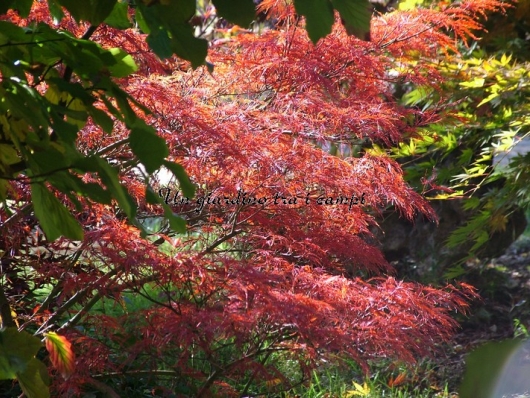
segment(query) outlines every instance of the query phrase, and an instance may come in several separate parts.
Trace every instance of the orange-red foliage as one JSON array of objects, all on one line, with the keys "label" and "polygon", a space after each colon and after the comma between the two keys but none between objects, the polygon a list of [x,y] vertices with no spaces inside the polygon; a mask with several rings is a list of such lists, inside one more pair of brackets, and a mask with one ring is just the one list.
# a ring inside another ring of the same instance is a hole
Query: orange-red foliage
[{"label": "orange-red foliage", "polygon": [[[154,283],[163,293],[152,298],[153,307],[124,315],[122,319],[92,314],[83,321],[83,329],[63,328],[78,354],[75,374],[62,384],[62,388],[79,388],[96,374],[128,370],[135,358],[143,369],[173,369],[183,381],[202,394],[227,380],[245,380],[253,371],[255,380],[283,379],[271,362],[262,360],[273,352],[283,352],[286,358],[297,359],[305,372],[321,357],[334,352],[349,356],[365,366],[369,358],[397,358],[411,362],[419,355],[428,355],[438,342],[448,338],[457,325],[450,313],[465,310],[474,290],[468,285],[438,289],[395,280],[390,266],[373,243],[374,215],[391,204],[408,219],[420,212],[434,220],[435,215],[424,199],[405,184],[399,164],[377,153],[362,153],[357,157],[334,157],[314,144],[344,143],[364,139],[389,146],[414,133],[417,127],[433,121],[438,116],[404,108],[391,98],[395,81],[437,85],[439,77],[426,60],[441,51],[455,51],[455,42],[446,29],[459,38],[470,36],[479,26],[477,16],[503,6],[498,0],[474,0],[440,10],[398,12],[374,18],[371,43],[348,37],[338,23],[331,35],[312,46],[304,30],[293,24],[260,35],[240,34],[227,43],[211,48],[209,57],[216,67],[212,75],[203,69],[178,71],[176,62],[160,63],[148,52],[138,32],[99,28],[95,37],[106,46],[122,46],[134,54],[141,68],[138,74],[122,81],[126,90],[154,112],[147,119],[169,143],[172,160],[182,164],[199,189],[196,197],[237,197],[238,190],[269,199],[264,206],[207,205],[198,211],[196,200],[172,207],[188,220],[188,233],[177,236],[159,235],[175,249],[169,255],[140,236],[137,230],[124,224],[113,207],[93,205],[77,215],[87,229],[80,262],[73,268],[68,261],[38,257],[31,260],[40,281],[61,284],[61,296],[52,306],[55,310],[75,294],[85,290],[87,300],[95,295],[118,298],[125,289],[143,294],[142,283]],[[79,148],[86,151],[99,150],[127,134],[122,126],[110,137],[88,124],[79,138]],[[122,176],[145,216],[162,213],[161,209],[145,204],[141,181],[135,171],[123,170]],[[324,205],[316,203],[318,197],[351,197],[364,195],[365,205]],[[23,224],[1,239],[16,251],[25,244]],[[286,18],[292,10],[281,1],[264,1],[262,7],[273,8],[271,15]],[[274,204],[274,195],[298,199],[294,204]],[[124,147],[109,153],[109,157],[125,159],[130,155]],[[417,60],[415,68],[401,68],[411,58]],[[26,187],[17,187],[21,199],[28,194]],[[47,245],[57,251],[64,241]]]}]

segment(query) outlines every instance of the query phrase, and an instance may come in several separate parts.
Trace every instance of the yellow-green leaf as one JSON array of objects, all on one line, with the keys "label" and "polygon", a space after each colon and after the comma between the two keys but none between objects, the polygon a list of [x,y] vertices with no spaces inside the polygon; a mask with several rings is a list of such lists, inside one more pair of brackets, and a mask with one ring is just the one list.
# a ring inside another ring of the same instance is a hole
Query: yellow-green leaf
[{"label": "yellow-green leaf", "polygon": [[119,48],[111,48],[109,51],[113,56],[117,63],[108,68],[111,73],[113,77],[125,77],[132,73],[136,72],[138,68],[132,56],[123,50]]},{"label": "yellow-green leaf", "polygon": [[463,82],[459,83],[459,85],[469,88],[479,88],[484,86],[485,80],[484,78],[477,78],[469,82]]},{"label": "yellow-green leaf", "polygon": [[0,144],[0,161],[1,163],[9,165],[17,163],[21,160],[20,159],[18,152],[10,145],[4,144]]}]

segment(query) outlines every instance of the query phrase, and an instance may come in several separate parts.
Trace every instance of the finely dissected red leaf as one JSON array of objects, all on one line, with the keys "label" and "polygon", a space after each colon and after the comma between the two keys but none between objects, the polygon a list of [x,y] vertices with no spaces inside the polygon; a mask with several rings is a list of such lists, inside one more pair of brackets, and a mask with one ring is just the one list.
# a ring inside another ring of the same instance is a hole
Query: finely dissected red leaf
[{"label": "finely dissected red leaf", "polygon": [[[448,338],[458,324],[449,315],[453,310],[464,311],[476,294],[469,285],[439,289],[394,280],[391,267],[374,242],[375,214],[392,205],[407,219],[420,214],[436,219],[428,203],[406,183],[400,165],[382,154],[363,150],[365,140],[383,147],[400,142],[421,127],[438,120],[441,115],[403,107],[393,95],[393,85],[436,87],[443,79],[432,65],[441,48],[453,48],[455,41],[446,31],[451,28],[459,38],[472,32],[481,13],[502,7],[498,0],[467,0],[444,10],[398,12],[372,18],[372,42],[363,42],[346,35],[340,23],[331,34],[314,46],[297,26],[290,1],[265,0],[260,9],[284,24],[259,35],[241,34],[212,47],[209,54],[215,73],[181,68],[177,61],[160,61],[149,51],[141,34],[133,30],[119,31],[101,25],[92,36],[106,47],[121,47],[132,53],[140,67],[137,74],[123,80],[123,89],[154,112],[145,118],[169,144],[171,160],[183,165],[198,189],[196,197],[186,202],[170,182],[154,187],[173,190],[166,197],[173,211],[187,217],[187,233],[175,237],[162,225],[152,241],[141,239],[140,233],[125,222],[114,205],[90,205],[75,214],[86,229],[85,240],[75,249],[66,242],[42,243],[29,216],[0,237],[0,243],[21,257],[28,244],[46,248],[48,255],[31,260],[40,284],[60,284],[60,289],[46,310],[34,310],[43,323],[80,291],[97,291],[101,298],[123,304],[115,310],[121,317],[91,312],[82,320],[84,328],[69,328],[68,334],[82,360],[75,368],[70,341],[50,331],[45,339],[53,366],[66,376],[58,390],[82,393],[83,384],[96,374],[119,372],[138,364],[143,369],[160,369],[160,357],[170,358],[183,384],[208,387],[209,376],[193,363],[214,364],[218,378],[210,387],[225,397],[233,393],[225,380],[243,382],[250,372],[272,389],[284,377],[272,361],[262,361],[270,351],[282,352],[308,376],[321,355],[342,353],[364,365],[375,357],[392,358],[413,362],[416,356],[429,354],[437,342]],[[107,134],[90,122],[78,135],[79,151],[88,155],[109,147],[108,160],[128,160],[132,155],[127,145],[113,146],[130,132],[117,120],[113,134]],[[163,209],[146,203],[144,181],[134,169],[120,168],[120,177],[139,206],[138,219],[156,219]],[[262,205],[226,204],[224,197],[235,199],[239,191],[268,201]],[[151,303],[135,310],[123,301],[131,292]],[[29,200],[27,185],[12,182],[21,203]],[[83,30],[66,17],[60,26],[81,37]],[[46,20],[46,2],[35,2],[36,20]],[[398,386],[404,376],[400,375],[388,383]],[[96,182],[94,176],[84,175],[84,183]],[[150,242],[165,241],[164,249]],[[70,259],[74,252],[79,255],[74,265]],[[331,153],[331,145],[336,145],[338,157]],[[201,206],[197,199],[212,199]],[[87,292],[82,303],[92,298]]]},{"label": "finely dissected red leaf", "polygon": [[62,375],[65,379],[73,373],[75,364],[75,357],[70,343],[65,337],[53,332],[49,332],[45,334],[45,345],[50,357],[50,359],[53,365]]}]

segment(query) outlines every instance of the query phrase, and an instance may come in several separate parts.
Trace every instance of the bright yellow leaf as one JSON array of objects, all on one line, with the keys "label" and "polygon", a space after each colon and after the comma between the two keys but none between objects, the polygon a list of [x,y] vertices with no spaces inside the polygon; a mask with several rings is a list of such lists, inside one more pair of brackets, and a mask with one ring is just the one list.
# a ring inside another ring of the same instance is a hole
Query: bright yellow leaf
[{"label": "bright yellow leaf", "polygon": [[370,389],[365,381],[363,385],[361,385],[355,382],[353,382],[353,387],[354,385],[355,390],[350,390],[346,392],[345,398],[347,398],[355,396],[368,396],[370,392]]}]

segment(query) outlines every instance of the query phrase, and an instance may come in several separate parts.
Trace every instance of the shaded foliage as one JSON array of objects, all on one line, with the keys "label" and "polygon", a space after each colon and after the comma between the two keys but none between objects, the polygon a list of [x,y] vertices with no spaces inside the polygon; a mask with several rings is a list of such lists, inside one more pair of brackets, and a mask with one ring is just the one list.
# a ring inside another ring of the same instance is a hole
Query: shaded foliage
[{"label": "shaded foliage", "polygon": [[[437,58],[438,72],[445,77],[444,83],[435,88],[428,85],[401,85],[396,92],[404,105],[437,112],[441,119],[418,131],[420,135],[394,149],[393,154],[404,166],[408,181],[433,201],[441,221],[441,227],[434,232],[433,226],[421,220],[414,226],[391,216],[385,228],[389,231],[386,250],[397,257],[409,253],[423,266],[422,274],[430,273],[438,279],[449,267],[453,267],[448,275],[458,276],[458,263],[475,256],[488,257],[498,255],[524,231],[526,224],[524,211],[528,206],[526,162],[523,157],[514,157],[507,168],[503,159],[508,151],[528,134],[528,64],[514,59],[523,59],[526,50],[522,49],[512,56],[505,53],[505,47],[492,51],[492,40],[472,41],[468,47],[460,46],[458,53]],[[510,25],[515,11],[518,16],[525,9],[524,2],[508,9],[509,15],[495,15],[496,29],[502,30],[502,24]],[[404,228],[413,232],[399,235],[391,231],[396,224],[401,232]],[[415,68],[413,64],[404,68]],[[423,251],[413,249],[423,247]]]}]

